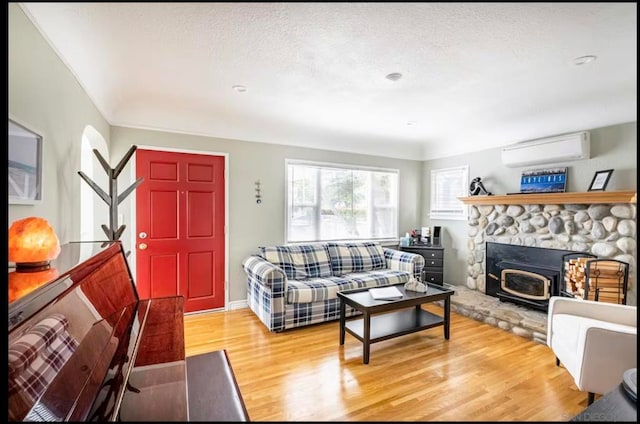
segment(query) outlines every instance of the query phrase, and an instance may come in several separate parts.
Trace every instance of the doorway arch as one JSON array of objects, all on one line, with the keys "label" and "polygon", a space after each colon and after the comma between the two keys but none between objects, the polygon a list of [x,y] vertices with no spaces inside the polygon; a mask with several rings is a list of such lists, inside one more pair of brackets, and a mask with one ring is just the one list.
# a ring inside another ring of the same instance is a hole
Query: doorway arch
[{"label": "doorway arch", "polygon": [[[84,128],[81,140],[81,154],[80,167],[82,172],[100,187],[108,187],[109,182],[108,177],[104,172],[100,172],[101,165],[93,152],[94,148],[109,163],[109,153],[105,139],[102,136],[93,126],[88,125]],[[105,236],[100,228],[100,224],[96,222],[96,216],[108,216],[107,206],[85,181],[81,181],[80,194],[80,241],[88,241],[105,240]]]}]

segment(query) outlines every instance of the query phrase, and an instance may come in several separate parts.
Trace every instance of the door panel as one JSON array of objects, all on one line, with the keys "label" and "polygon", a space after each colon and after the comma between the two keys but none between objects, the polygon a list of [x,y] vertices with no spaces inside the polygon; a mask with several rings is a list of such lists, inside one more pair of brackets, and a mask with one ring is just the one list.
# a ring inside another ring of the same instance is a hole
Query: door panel
[{"label": "door panel", "polygon": [[188,169],[188,180],[194,182],[213,182],[214,175],[214,170],[212,166],[208,166],[199,164],[189,164]]},{"label": "door panel", "polygon": [[215,286],[211,280],[211,276],[215,274],[211,266],[215,263],[211,252],[196,252],[189,255],[189,285],[188,289],[191,296],[198,298],[212,296],[215,294],[212,290]]},{"label": "door panel", "polygon": [[178,282],[178,276],[177,272],[178,266],[178,257],[174,254],[154,254],[150,256],[150,279],[150,297],[154,298],[161,297],[173,296],[177,294]]},{"label": "door panel", "polygon": [[149,181],[159,180],[162,181],[178,181],[178,167],[176,163],[166,163],[158,161],[156,162],[151,162],[148,164],[149,168]]},{"label": "door panel", "polygon": [[149,225],[150,230],[149,233],[150,238],[155,240],[166,239],[178,239],[178,205],[179,201],[177,192],[152,191],[149,196],[150,200],[149,210],[162,211],[162,213],[158,213],[150,214],[151,221]]},{"label": "door panel", "polygon": [[188,235],[190,238],[201,237],[214,237],[213,225],[216,218],[214,213],[215,209],[215,205],[212,193],[192,193],[194,192],[190,193],[189,192],[187,209],[188,211]]},{"label": "door panel", "polygon": [[[136,154],[137,177],[143,177],[145,181],[136,189],[137,213],[137,281],[139,294],[141,298],[175,295],[183,295],[185,299],[185,311],[190,312],[224,307],[224,275],[225,260],[224,226],[225,220],[224,211],[224,157],[137,149]],[[139,236],[144,232],[148,233],[146,239]]]}]

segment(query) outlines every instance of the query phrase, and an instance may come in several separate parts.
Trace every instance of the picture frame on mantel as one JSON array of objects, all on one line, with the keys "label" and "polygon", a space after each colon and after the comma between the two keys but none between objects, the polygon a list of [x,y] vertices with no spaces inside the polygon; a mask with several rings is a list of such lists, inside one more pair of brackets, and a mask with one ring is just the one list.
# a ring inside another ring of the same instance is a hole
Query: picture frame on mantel
[{"label": "picture frame on mantel", "polygon": [[42,167],[43,137],[25,126],[9,118],[8,129],[8,204],[34,205],[42,202]]},{"label": "picture frame on mantel", "polygon": [[567,177],[568,167],[559,167],[561,168],[540,169],[526,170],[522,172],[520,183],[520,193],[558,193],[566,191]]},{"label": "picture frame on mantel", "polygon": [[612,168],[607,170],[596,171],[592,180],[589,187],[588,191],[604,191],[614,170]]}]

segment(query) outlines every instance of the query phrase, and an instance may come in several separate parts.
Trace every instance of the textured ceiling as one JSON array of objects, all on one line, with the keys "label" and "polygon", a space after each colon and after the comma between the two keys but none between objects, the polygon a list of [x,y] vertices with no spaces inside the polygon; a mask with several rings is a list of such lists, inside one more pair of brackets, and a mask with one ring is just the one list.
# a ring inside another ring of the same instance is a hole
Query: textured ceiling
[{"label": "textured ceiling", "polygon": [[[288,3],[24,3],[20,5],[68,66],[110,124],[237,139],[415,159],[431,159],[555,135],[637,120],[637,4],[633,3]],[[593,54],[599,59],[583,66],[573,65],[572,58]],[[404,74],[396,83],[384,77],[393,71]],[[240,94],[231,87],[240,83],[248,89]]]}]

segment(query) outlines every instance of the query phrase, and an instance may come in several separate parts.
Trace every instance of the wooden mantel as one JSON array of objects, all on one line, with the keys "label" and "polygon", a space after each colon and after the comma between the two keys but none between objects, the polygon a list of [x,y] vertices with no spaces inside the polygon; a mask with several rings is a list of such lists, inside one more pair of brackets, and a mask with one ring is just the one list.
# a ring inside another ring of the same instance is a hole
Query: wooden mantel
[{"label": "wooden mantel", "polygon": [[509,195],[496,195],[488,196],[484,195],[464,197],[457,198],[465,204],[474,205],[487,205],[542,204],[598,204],[621,203],[636,203],[636,191],[631,190],[629,191],[602,191],[580,192],[547,193],[517,194]]}]

